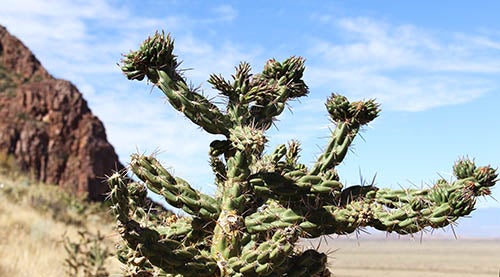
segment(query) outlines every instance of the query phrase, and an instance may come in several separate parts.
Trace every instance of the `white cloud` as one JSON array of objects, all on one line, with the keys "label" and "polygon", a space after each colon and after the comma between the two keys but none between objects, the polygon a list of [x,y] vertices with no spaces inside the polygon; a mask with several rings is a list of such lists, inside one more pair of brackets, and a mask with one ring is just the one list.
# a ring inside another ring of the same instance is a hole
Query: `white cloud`
[{"label": "white cloud", "polygon": [[213,10],[217,15],[216,19],[222,21],[231,21],[235,19],[237,17],[238,13],[234,8],[229,5],[222,5],[215,7]]},{"label": "white cloud", "polygon": [[159,18],[142,16],[115,2],[95,0],[89,1],[55,1],[7,0],[0,11],[0,24],[5,25],[9,31],[20,38],[35,54],[49,71],[57,77],[70,80],[82,91],[92,110],[106,125],[108,138],[114,146],[122,161],[126,163],[130,154],[138,151],[146,153],[159,152],[159,157],[169,167],[178,174],[193,182],[197,188],[211,182],[208,161],[208,145],[214,136],[207,135],[169,106],[156,88],[152,93],[150,86],[136,82],[127,81],[122,75],[116,63],[121,59],[121,54],[137,48],[142,41],[156,30],[166,29],[176,37],[176,52],[181,58],[188,57],[182,66],[196,69],[185,73],[194,84],[202,84],[215,69],[224,74],[231,74],[234,67],[240,59],[253,60],[258,51],[245,50],[228,42],[220,42],[220,45],[213,45],[192,35],[196,28],[210,29],[211,24],[230,21],[237,17],[237,11],[228,5],[216,6],[211,12],[212,17],[204,17],[194,18],[179,14]]},{"label": "white cloud", "polygon": [[[201,31],[210,31],[212,24],[226,23],[236,19],[239,13],[230,6],[218,6],[211,10],[211,18],[192,17],[182,14],[168,15],[161,18],[141,16],[114,1],[33,1],[7,0],[0,11],[0,22],[27,44],[52,74],[73,81],[83,93],[94,113],[104,121],[110,141],[115,147],[123,162],[127,162],[129,154],[139,151],[149,153],[159,150],[161,161],[198,187],[211,181],[210,169],[207,163],[208,144],[213,137],[201,132],[189,121],[183,118],[168,105],[156,88],[150,93],[150,88],[142,83],[126,81],[116,64],[123,53],[136,48],[145,38],[156,30],[167,29],[176,38],[176,53],[183,62],[182,67],[195,69],[185,74],[195,85],[204,84],[204,89],[210,90],[205,83],[210,73],[219,73],[229,78],[238,63],[243,60],[259,66],[263,64],[262,53],[264,49],[239,45],[230,41],[208,41],[196,36]],[[384,108],[417,111],[439,106],[466,102],[478,97],[498,86],[480,74],[497,74],[500,70],[498,57],[477,54],[483,50],[497,55],[499,41],[485,35],[455,34],[444,39],[440,35],[410,25],[396,26],[364,18],[348,18],[337,21],[332,17],[323,16],[320,21],[335,27],[342,37],[341,43],[325,38],[311,40],[305,79],[313,90],[325,87],[360,98],[376,97],[383,103]],[[302,105],[292,104],[296,108],[292,117],[287,111],[280,119],[280,133],[272,132],[272,144],[284,143],[291,138],[299,138],[312,153],[303,153],[307,163],[318,150],[313,145],[325,145],[328,119],[323,105],[326,95],[315,97],[313,93],[309,98],[301,100]]]},{"label": "white cloud", "polygon": [[223,42],[217,45],[213,45],[205,41],[200,40],[190,35],[185,35],[176,39],[176,52],[180,58],[185,57],[181,67],[189,69],[185,73],[186,77],[192,81],[196,86],[200,85],[208,92],[212,91],[206,82],[211,74],[221,74],[226,78],[230,78],[231,74],[234,74],[234,68],[238,65],[240,61],[247,61],[254,65],[258,57],[261,53],[261,49],[243,49],[239,46],[235,45],[230,42]]},{"label": "white cloud", "polygon": [[[499,85],[484,75],[500,73],[500,54],[497,50],[500,42],[488,37],[463,34],[443,34],[436,32],[429,32],[410,25],[393,26],[387,23],[365,18],[347,18],[336,20],[324,16],[321,21],[335,27],[343,38],[341,43],[317,38],[312,40],[309,55],[315,60],[306,73],[312,87],[336,86],[342,93],[358,97],[374,97],[380,100],[384,107],[397,110],[418,111],[440,106],[462,103],[473,100],[490,91]],[[488,51],[489,55],[483,55],[484,51]]]}]

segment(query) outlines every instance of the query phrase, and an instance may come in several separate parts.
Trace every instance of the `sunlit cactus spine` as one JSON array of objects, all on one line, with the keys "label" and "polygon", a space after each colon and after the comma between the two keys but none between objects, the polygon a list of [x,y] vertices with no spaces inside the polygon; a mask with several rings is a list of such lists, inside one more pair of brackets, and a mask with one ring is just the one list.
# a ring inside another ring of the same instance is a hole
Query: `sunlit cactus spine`
[{"label": "sunlit cactus spine", "polygon": [[[418,232],[428,227],[437,228],[443,227],[472,212],[477,198],[490,193],[490,188],[497,180],[497,172],[489,166],[477,167],[470,159],[460,159],[453,168],[456,177],[455,181],[438,180],[432,187],[425,189],[378,189],[373,186],[356,186],[344,188],[335,169],[343,160],[359,130],[379,115],[379,105],[373,100],[351,102],[344,96],[333,94],[326,100],[326,109],[336,126],[324,151],[310,168],[298,161],[300,146],[295,139],[265,154],[267,139],[265,133],[282,112],[289,101],[307,95],[309,90],[303,80],[304,62],[302,58],[291,57],[282,62],[269,60],[260,74],[251,75],[249,63],[240,63],[230,81],[218,75],[211,75],[208,81],[220,94],[227,106],[223,109],[189,85],[179,68],[179,62],[173,53],[174,43],[171,37],[162,33],[157,33],[142,43],[139,49],[126,55],[121,68],[129,80],[141,80],[146,78],[163,92],[172,106],[208,133],[221,136],[209,145],[209,161],[215,176],[216,196],[206,195],[195,189],[187,181],[173,175],[161,165],[155,157],[136,154],[132,155],[129,168],[142,182],[131,182],[123,175],[116,173],[108,179],[112,190],[110,196],[119,231],[125,242],[119,253],[120,260],[128,265],[130,275],[203,276],[329,276],[326,254],[311,249],[302,251],[296,246],[299,238],[312,238],[332,234],[349,234],[360,228],[370,226],[382,231],[406,234]],[[160,222],[150,220],[142,204],[147,188],[163,197],[167,203],[184,211],[190,216],[172,216]]]}]

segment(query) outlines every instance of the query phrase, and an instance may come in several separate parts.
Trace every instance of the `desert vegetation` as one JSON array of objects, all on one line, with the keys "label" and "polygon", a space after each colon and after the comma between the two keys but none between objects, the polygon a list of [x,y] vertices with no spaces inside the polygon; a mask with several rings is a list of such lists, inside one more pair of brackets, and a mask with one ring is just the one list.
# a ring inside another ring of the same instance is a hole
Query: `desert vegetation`
[{"label": "desert vegetation", "polygon": [[[265,134],[290,101],[307,95],[309,91],[303,79],[304,61],[301,57],[291,57],[281,62],[271,59],[265,65],[262,73],[252,74],[250,65],[242,61],[230,81],[217,74],[210,75],[208,82],[217,90],[224,106],[207,97],[184,78],[175,54],[173,39],[164,33],[157,33],[123,58],[122,69],[129,80],[147,79],[164,93],[171,105],[207,133],[219,136],[209,146],[209,159],[217,188],[216,196],[204,194],[192,187],[186,180],[175,176],[161,165],[154,156],[135,154],[131,156],[130,169],[142,182],[133,182],[123,173],[115,173],[108,179],[111,189],[112,210],[117,220],[118,231],[126,243],[118,255],[130,275],[155,276],[330,276],[327,254],[319,249],[298,247],[300,238],[316,238],[327,235],[352,233],[361,228],[370,227],[389,233],[408,234],[419,232],[427,228],[441,228],[473,212],[477,197],[490,194],[490,189],[497,181],[497,171],[489,166],[476,166],[472,160],[465,158],[458,160],[453,166],[455,181],[437,180],[431,187],[424,189],[380,189],[372,185],[345,187],[341,182],[336,168],[343,160],[360,129],[376,118],[381,110],[374,99],[351,102],[344,96],[334,93],[326,100],[325,107],[335,127],[326,146],[311,168],[299,162],[300,145],[295,139],[269,152],[265,151],[267,139]],[[163,197],[167,203],[184,211],[190,216],[171,216],[163,220],[151,220],[143,203],[146,187]]]},{"label": "desert vegetation", "polygon": [[[76,197],[64,191],[59,187],[40,183],[29,178],[28,174],[14,170],[13,163],[6,167],[6,160],[0,168],[0,257],[0,276],[104,276],[102,275],[84,274],[84,267],[80,266],[78,274],[70,274],[69,267],[66,260],[71,259],[71,252],[65,250],[65,244],[69,245],[79,243],[85,247],[93,242],[85,244],[80,238],[82,233],[91,238],[100,233],[99,247],[114,254],[118,237],[114,229],[112,219],[109,214],[107,205],[100,203],[91,203]],[[121,276],[120,264],[116,260],[110,257],[105,257],[104,265],[110,275]],[[90,256],[82,255],[79,251],[79,262],[91,260]]]},{"label": "desert vegetation", "polygon": [[[25,77],[13,75],[13,69],[0,65],[0,95],[4,101],[1,107],[7,121],[7,148],[0,153],[0,276],[335,276],[497,276],[499,258],[499,241],[436,241],[408,242],[404,240],[350,240],[343,237],[368,227],[392,234],[406,235],[444,227],[473,212],[478,197],[489,195],[497,180],[497,171],[489,166],[478,166],[469,158],[459,159],[453,166],[454,180],[439,179],[427,188],[391,190],[368,184],[347,187],[341,182],[336,167],[341,163],[359,132],[382,112],[374,99],[352,101],[334,92],[326,100],[325,108],[334,126],[323,152],[310,167],[300,162],[301,144],[293,139],[270,150],[266,148],[268,140],[266,133],[291,101],[307,95],[310,91],[302,78],[305,67],[304,58],[291,57],[283,61],[269,60],[260,73],[253,73],[249,63],[241,62],[230,80],[213,73],[208,81],[219,94],[216,99],[210,99],[198,88],[192,87],[185,77],[175,54],[173,39],[164,33],[157,33],[125,57],[121,67],[127,78],[134,80],[146,79],[164,93],[172,106],[203,130],[217,137],[209,144],[209,160],[217,190],[215,195],[206,195],[162,166],[155,155],[133,154],[126,171],[120,163],[115,174],[107,174],[111,166],[93,168],[105,159],[109,165],[119,165],[116,154],[105,138],[103,125],[98,121],[83,123],[77,129],[98,130],[88,134],[92,142],[86,149],[99,155],[92,161],[85,150],[78,158],[70,159],[66,151],[47,152],[43,142],[36,145],[36,135],[49,137],[45,128],[53,116],[39,115],[40,102],[32,101],[26,111],[10,105],[14,91],[21,94],[32,91],[18,89],[13,83],[14,79],[39,81],[48,75],[27,48],[10,36],[1,37],[14,42],[14,54],[31,58],[25,69],[35,68],[41,74]],[[42,184],[34,178],[62,175],[60,171],[39,165],[53,157],[74,169],[63,167],[70,172],[92,177],[93,181],[78,185],[70,178],[58,184]],[[147,196],[147,189],[164,197],[165,202],[183,211],[174,214],[151,201]],[[47,80],[61,86],[63,94],[71,91],[78,103],[83,100],[74,87],[65,81]],[[29,99],[66,99],[46,87],[40,95]],[[38,151],[12,153],[18,144],[27,145]],[[33,135],[18,141],[19,126]],[[84,172],[79,161],[87,161],[88,171]],[[101,183],[106,174],[111,189]],[[81,106],[84,115],[89,113],[86,105]],[[92,204],[89,199],[106,201]],[[99,143],[91,139],[100,137]]]}]

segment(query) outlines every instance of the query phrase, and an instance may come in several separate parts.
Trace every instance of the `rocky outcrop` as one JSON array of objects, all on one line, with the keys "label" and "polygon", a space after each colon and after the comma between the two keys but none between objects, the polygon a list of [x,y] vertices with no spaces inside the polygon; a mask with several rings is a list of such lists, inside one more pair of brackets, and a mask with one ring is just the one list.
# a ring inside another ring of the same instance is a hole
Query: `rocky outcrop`
[{"label": "rocky outcrop", "polygon": [[21,41],[9,34],[5,28],[0,25],[0,158],[13,157],[20,169],[29,172],[36,178],[46,183],[58,185],[80,196],[85,195],[92,200],[103,200],[109,188],[104,181],[104,176],[109,175],[114,171],[124,169],[119,161],[112,145],[107,141],[105,129],[102,123],[91,111],[82,95],[74,85],[67,81],[53,78],[43,67],[33,54]]}]

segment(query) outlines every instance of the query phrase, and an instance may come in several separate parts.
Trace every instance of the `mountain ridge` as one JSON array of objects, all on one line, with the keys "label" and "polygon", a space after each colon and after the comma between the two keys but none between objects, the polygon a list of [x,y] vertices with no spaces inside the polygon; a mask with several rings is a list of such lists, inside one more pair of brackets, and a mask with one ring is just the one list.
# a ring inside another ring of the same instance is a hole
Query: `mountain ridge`
[{"label": "mountain ridge", "polygon": [[15,166],[22,171],[30,173],[31,177],[45,183],[57,185],[78,196],[86,195],[90,200],[103,201],[109,191],[108,185],[103,181],[105,176],[124,169],[113,147],[107,139],[105,128],[101,120],[93,114],[83,96],[71,82],[53,77],[29,49],[18,39],[9,33],[6,28],[0,25],[0,162],[14,159]]}]

